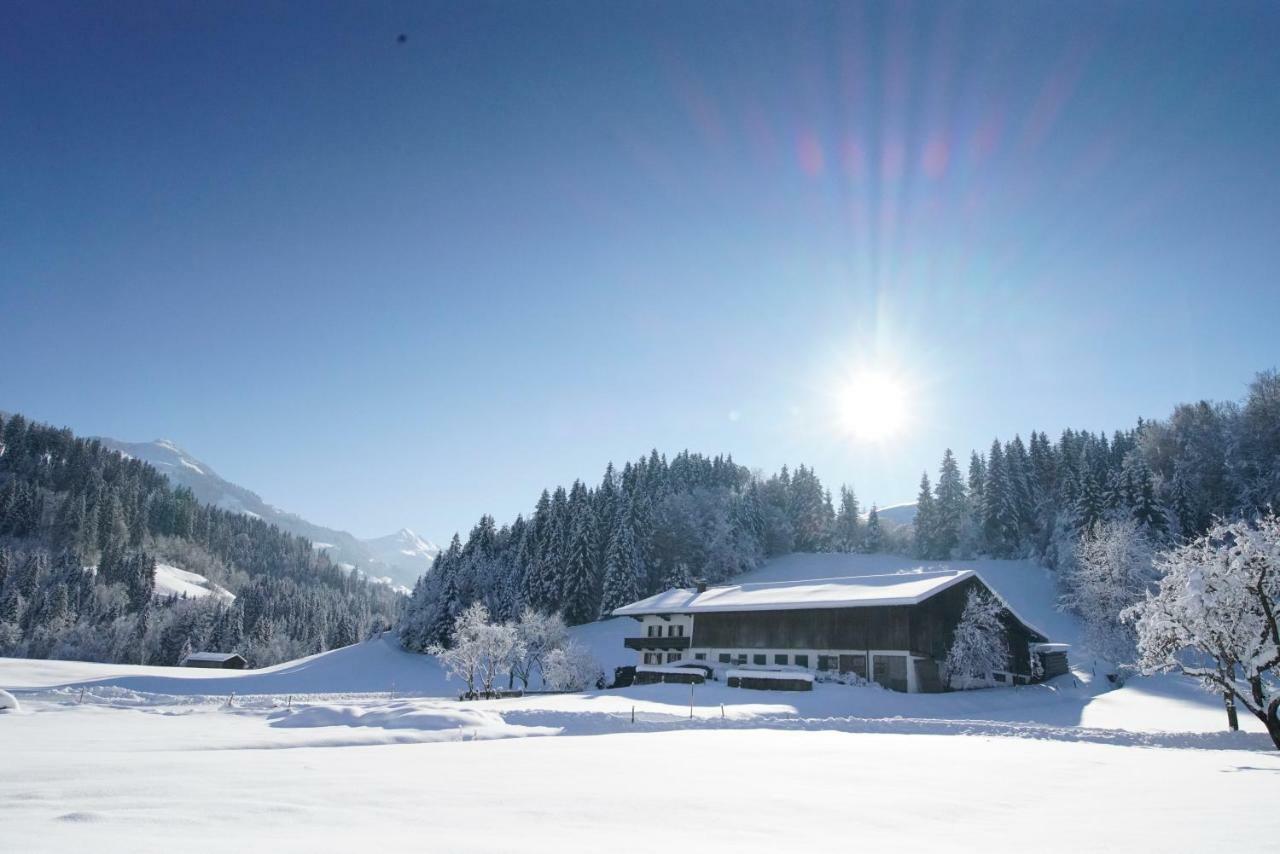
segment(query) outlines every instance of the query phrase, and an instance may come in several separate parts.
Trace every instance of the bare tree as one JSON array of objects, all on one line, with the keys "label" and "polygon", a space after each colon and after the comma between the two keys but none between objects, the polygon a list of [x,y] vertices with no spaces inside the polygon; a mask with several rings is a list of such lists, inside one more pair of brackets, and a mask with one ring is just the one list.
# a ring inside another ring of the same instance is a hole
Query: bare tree
[{"label": "bare tree", "polygon": [[567,628],[559,614],[545,614],[527,606],[522,612],[515,629],[520,643],[516,654],[512,656],[510,665],[511,685],[517,677],[526,691],[535,668],[542,670],[549,653],[564,646],[568,640]]}]

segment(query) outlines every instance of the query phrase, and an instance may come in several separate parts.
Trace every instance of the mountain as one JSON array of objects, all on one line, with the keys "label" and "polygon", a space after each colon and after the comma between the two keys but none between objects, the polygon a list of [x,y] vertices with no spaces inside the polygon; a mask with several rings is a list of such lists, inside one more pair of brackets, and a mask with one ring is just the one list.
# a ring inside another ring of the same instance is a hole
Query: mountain
[{"label": "mountain", "polygon": [[[364,548],[368,550],[373,561],[388,566],[412,570],[414,580],[429,568],[440,550],[435,544],[421,537],[408,528],[403,528],[396,533],[382,537],[360,541]],[[412,586],[411,582],[405,586]]]},{"label": "mountain", "polygon": [[877,509],[877,513],[882,524],[887,523],[900,526],[910,525],[914,523],[917,509],[916,504],[912,502]]},{"label": "mountain", "polygon": [[347,532],[319,525],[268,504],[255,492],[224,479],[208,464],[196,458],[171,440],[165,439],[135,443],[100,437],[99,441],[106,447],[150,464],[166,476],[172,484],[189,488],[197,500],[223,509],[261,519],[285,531],[309,539],[316,548],[327,551],[333,562],[357,568],[366,575],[396,586],[411,587],[429,566],[439,550],[435,545],[406,529],[384,537],[362,540]]}]

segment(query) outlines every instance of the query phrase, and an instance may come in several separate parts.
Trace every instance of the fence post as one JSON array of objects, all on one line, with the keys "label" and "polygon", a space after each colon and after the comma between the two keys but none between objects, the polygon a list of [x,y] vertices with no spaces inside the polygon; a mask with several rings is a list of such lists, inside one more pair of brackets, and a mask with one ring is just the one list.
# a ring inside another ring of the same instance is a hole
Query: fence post
[{"label": "fence post", "polygon": [[80,690],[77,704],[83,704],[83,700],[85,692],[85,688],[82,686]]},{"label": "fence post", "polygon": [[634,704],[631,709],[631,723],[634,724],[635,722],[635,709]]}]

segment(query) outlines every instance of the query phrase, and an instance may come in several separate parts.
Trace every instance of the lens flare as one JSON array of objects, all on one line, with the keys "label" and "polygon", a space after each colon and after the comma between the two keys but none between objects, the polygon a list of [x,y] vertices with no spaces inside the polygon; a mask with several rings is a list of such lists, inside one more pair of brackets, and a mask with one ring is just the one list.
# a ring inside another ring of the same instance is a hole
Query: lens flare
[{"label": "lens flare", "polygon": [[909,397],[905,383],[899,378],[883,370],[864,370],[853,375],[838,392],[837,399],[840,424],[845,431],[859,440],[881,442],[894,438],[904,432],[909,416]]}]

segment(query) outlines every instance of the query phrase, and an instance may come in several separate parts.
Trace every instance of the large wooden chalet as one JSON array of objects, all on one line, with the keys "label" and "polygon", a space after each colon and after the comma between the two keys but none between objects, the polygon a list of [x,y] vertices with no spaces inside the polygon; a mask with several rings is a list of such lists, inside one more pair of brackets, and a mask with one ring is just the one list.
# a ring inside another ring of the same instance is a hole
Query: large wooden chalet
[{"label": "large wooden chalet", "polygon": [[[719,667],[781,668],[856,674],[891,689],[908,692],[944,691],[940,670],[971,589],[983,588],[1000,598],[970,569],[841,578],[673,589],[615,610],[614,615],[634,617],[640,624],[638,636],[626,638],[625,646],[638,652],[640,665],[663,665],[692,660]],[[1006,604],[1003,621],[1011,654],[1006,669],[990,675],[997,684],[1023,684],[1067,672],[1066,649],[1018,617]]]}]

